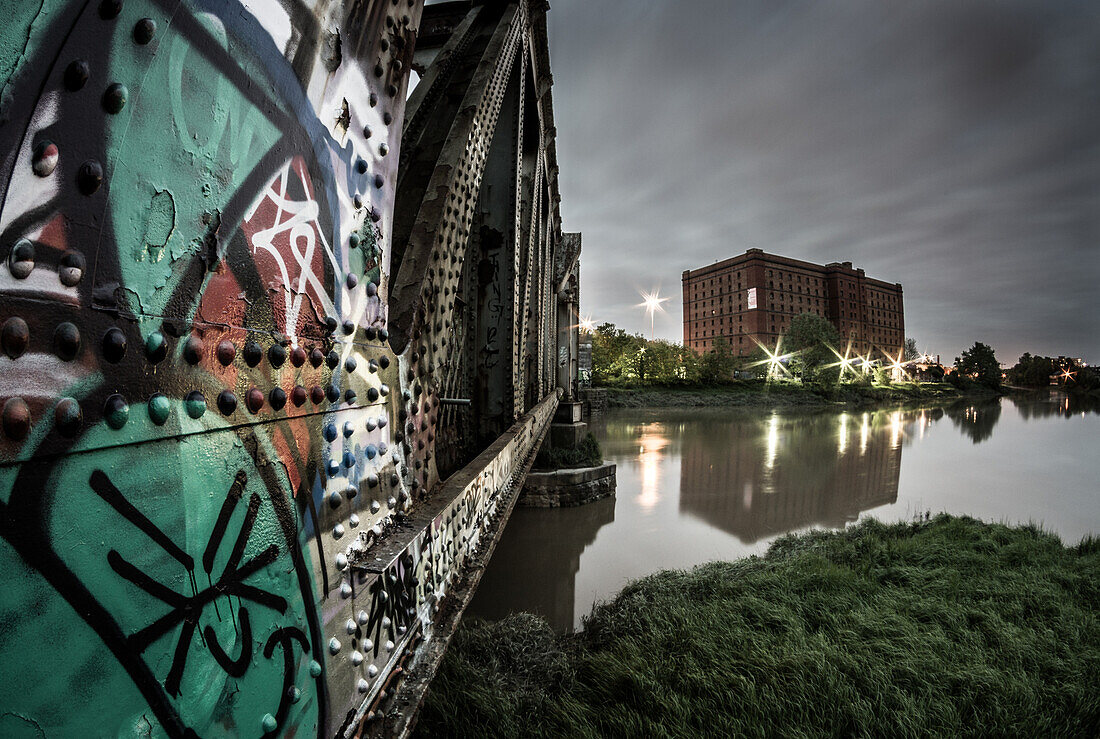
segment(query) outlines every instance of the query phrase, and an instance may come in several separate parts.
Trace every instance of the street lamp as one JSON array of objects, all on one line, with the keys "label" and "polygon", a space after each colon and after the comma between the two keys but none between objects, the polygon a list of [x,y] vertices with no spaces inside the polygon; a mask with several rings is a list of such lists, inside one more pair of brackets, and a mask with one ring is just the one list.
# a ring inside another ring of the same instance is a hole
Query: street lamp
[{"label": "street lamp", "polygon": [[651,341],[654,337],[654,315],[657,311],[666,312],[661,304],[671,299],[659,297],[659,288],[652,293],[647,293],[641,292],[640,294],[643,298],[643,302],[637,305],[640,307],[644,307],[650,319],[651,327]]}]

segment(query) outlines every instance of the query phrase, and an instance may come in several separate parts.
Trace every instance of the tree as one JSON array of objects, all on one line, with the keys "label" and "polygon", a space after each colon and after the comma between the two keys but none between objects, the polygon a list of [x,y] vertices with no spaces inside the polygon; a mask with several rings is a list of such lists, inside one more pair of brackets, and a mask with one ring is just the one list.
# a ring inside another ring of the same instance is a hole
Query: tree
[{"label": "tree", "polygon": [[637,373],[636,361],[640,349],[646,344],[641,336],[629,334],[611,323],[603,323],[597,327],[592,336],[593,381],[599,383]]},{"label": "tree", "polygon": [[1049,357],[1035,356],[1025,352],[1008,372],[1009,381],[1016,385],[1032,387],[1045,386],[1049,384],[1051,375],[1056,372],[1056,362]]},{"label": "tree", "polygon": [[999,388],[1001,383],[1001,370],[993,349],[989,346],[981,342],[977,342],[956,359],[955,366],[960,375],[968,376],[991,388]]},{"label": "tree", "polygon": [[909,362],[917,360],[921,355],[917,347],[915,339],[911,338],[906,338],[903,353],[903,362]]},{"label": "tree", "polygon": [[822,375],[822,368],[827,364],[832,364],[837,360],[834,352],[841,344],[841,337],[833,324],[822,316],[809,313],[803,313],[793,318],[780,346],[784,352],[798,352],[791,360],[791,368],[801,376],[804,382],[817,379],[835,380],[839,375],[839,367],[828,376]]},{"label": "tree", "polygon": [[731,346],[725,337],[717,337],[712,343],[712,348],[704,354],[700,362],[699,375],[701,381],[707,384],[716,384],[731,381],[735,367],[735,361]]}]

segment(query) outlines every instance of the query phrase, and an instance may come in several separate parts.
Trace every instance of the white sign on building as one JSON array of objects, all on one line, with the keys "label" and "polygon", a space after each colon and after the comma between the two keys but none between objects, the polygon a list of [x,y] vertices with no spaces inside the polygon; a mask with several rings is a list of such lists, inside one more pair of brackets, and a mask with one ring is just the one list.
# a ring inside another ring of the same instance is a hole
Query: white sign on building
[{"label": "white sign on building", "polygon": [[749,310],[757,309],[757,288],[753,287],[748,289],[748,299],[747,304]]}]

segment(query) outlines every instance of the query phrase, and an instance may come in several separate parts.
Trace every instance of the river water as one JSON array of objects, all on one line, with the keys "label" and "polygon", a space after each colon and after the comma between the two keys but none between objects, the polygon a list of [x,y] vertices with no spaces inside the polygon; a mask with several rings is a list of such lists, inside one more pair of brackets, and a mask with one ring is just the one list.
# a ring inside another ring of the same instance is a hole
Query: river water
[{"label": "river water", "polygon": [[1046,393],[941,407],[847,412],[673,408],[614,410],[591,425],[609,460],[617,463],[617,496],[569,510],[516,508],[469,609],[469,614],[496,620],[516,610],[543,614],[558,631],[578,627],[594,601],[612,598],[626,582],[664,568],[688,568],[704,562],[762,553],[779,534],[813,528],[838,529],[867,516],[891,522],[943,511],[1010,523],[1036,522],[1071,544],[1100,529],[1100,420],[1098,404]]}]

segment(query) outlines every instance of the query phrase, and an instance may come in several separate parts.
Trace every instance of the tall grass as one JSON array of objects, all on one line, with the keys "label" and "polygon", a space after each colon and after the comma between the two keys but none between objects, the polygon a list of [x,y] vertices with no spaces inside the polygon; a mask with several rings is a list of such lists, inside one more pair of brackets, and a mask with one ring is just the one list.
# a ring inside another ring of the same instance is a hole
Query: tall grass
[{"label": "tall grass", "polygon": [[1071,549],[1035,526],[1013,527],[942,515],[929,521],[888,526],[871,520],[837,533],[817,532],[778,539],[765,556],[659,573],[629,585],[609,603],[598,605],[576,635],[554,635],[542,619],[522,613],[496,623],[472,622],[462,626],[432,687],[418,730],[420,736],[694,737],[699,736],[987,736],[1100,737],[1100,547],[1094,537]]}]

